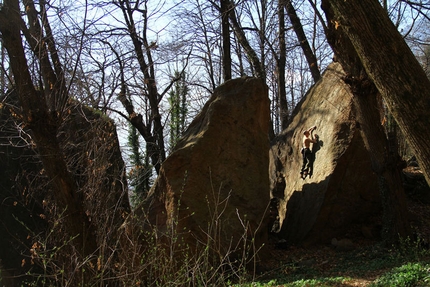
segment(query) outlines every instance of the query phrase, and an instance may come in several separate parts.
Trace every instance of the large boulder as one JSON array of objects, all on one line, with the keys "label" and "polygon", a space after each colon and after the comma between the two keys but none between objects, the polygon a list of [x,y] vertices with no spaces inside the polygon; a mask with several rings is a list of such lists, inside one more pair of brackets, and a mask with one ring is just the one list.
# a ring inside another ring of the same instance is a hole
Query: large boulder
[{"label": "large boulder", "polygon": [[[189,247],[190,252],[196,252],[201,247],[219,250],[220,254],[232,254],[243,246],[253,244],[258,247],[265,243],[268,233],[268,216],[266,211],[270,200],[269,195],[268,156],[270,148],[268,134],[270,121],[269,108],[268,89],[262,80],[251,78],[240,78],[228,81],[217,88],[202,110],[193,121],[173,151],[161,166],[159,175],[145,202],[135,211],[142,216],[147,215],[150,222],[156,226],[158,233],[181,238],[176,242],[183,242]],[[252,249],[248,255],[253,255]]]},{"label": "large boulder", "polygon": [[[20,114],[16,91],[12,91],[0,99],[0,120],[2,124],[0,132],[0,162],[2,166],[0,170],[0,263],[14,279],[16,286],[21,285],[22,280],[27,280],[26,273],[31,281],[36,273],[45,274],[43,268],[38,268],[38,258],[32,250],[41,247],[40,242],[48,250],[52,250],[52,254],[45,253],[45,256],[57,260],[67,258],[68,263],[72,253],[65,243],[70,239],[65,237],[61,221],[62,211],[58,208],[41,160],[29,129],[22,123]],[[128,200],[123,161],[116,132],[116,127],[111,119],[75,101],[71,101],[58,130],[58,139],[70,172],[79,188],[76,196],[83,206],[92,224],[92,235],[96,236],[98,245],[106,248],[108,254],[101,256],[107,260],[115,248],[117,237],[116,231],[130,211]],[[55,262],[61,267],[64,262]],[[53,246],[62,246],[58,250]]]},{"label": "large boulder", "polygon": [[[352,226],[359,230],[371,222],[371,218],[381,212],[380,197],[376,178],[371,169],[370,157],[364,145],[354,113],[351,92],[342,79],[344,73],[339,64],[334,63],[329,66],[321,79],[308,93],[301,104],[297,109],[288,127],[273,141],[270,158],[271,200],[277,212],[272,231],[278,233],[280,237],[293,244],[307,244],[327,242],[336,237],[345,237]],[[314,153],[313,169],[310,175],[304,180],[300,178],[300,170],[302,162],[302,156],[300,152],[302,145],[303,131],[315,125],[318,127],[314,133],[319,136],[319,141],[311,147]]]}]

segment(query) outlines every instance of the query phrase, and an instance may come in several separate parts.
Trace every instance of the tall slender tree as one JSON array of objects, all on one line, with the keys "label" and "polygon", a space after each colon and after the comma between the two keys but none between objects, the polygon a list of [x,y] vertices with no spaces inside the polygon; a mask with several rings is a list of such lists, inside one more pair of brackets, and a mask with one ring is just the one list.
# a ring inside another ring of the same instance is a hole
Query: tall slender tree
[{"label": "tall slender tree", "polygon": [[173,149],[183,132],[185,128],[185,122],[187,114],[187,101],[188,87],[185,79],[186,77],[185,73],[180,73],[179,71],[175,71],[175,76],[180,78],[180,80],[176,82],[173,88],[169,93],[170,115],[170,124],[169,122],[170,130],[170,145],[172,149]]},{"label": "tall slender tree", "polygon": [[[153,60],[152,51],[156,44],[149,41],[147,36],[148,30],[148,8],[145,1],[145,7],[140,7],[140,1],[119,0],[113,2],[120,10],[123,16],[128,35],[133,45],[135,56],[139,65],[140,72],[143,74],[145,90],[143,97],[146,97],[149,103],[150,111],[149,122],[144,122],[142,116],[134,110],[133,105],[127,104],[128,100],[123,89],[119,96],[128,113],[130,122],[137,128],[147,143],[147,151],[158,174],[160,167],[166,156],[164,140],[163,126],[159,107],[161,99],[161,95],[159,94],[155,77],[155,64]],[[143,18],[143,30],[139,31],[135,21],[136,14]],[[123,79],[122,84],[123,87],[128,86]]]},{"label": "tall slender tree", "polygon": [[297,38],[302,49],[306,59],[314,81],[316,83],[321,77],[320,71],[318,65],[317,58],[312,50],[303,28],[303,27],[294,7],[291,0],[285,0],[285,7],[293,28],[297,36]]},{"label": "tall slender tree", "polygon": [[0,51],[0,64],[2,68],[1,67],[0,74],[0,96],[2,96],[5,94],[6,90],[6,83],[8,82],[6,79],[5,63],[5,57],[6,51],[2,39],[0,39],[0,46],[1,44]]},{"label": "tall slender tree", "polygon": [[238,42],[241,46],[247,56],[248,60],[251,64],[254,72],[254,76],[258,78],[264,79],[266,78],[264,66],[263,67],[264,63],[261,62],[256,52],[252,47],[249,42],[244,31],[241,26],[236,14],[232,1],[230,0],[230,7],[232,7],[229,14],[230,24]]},{"label": "tall slender tree", "polygon": [[287,128],[288,121],[289,115],[288,100],[287,100],[285,72],[286,66],[286,50],[285,27],[285,14],[284,12],[285,0],[278,0],[278,6],[277,8],[279,25],[278,23],[279,35],[279,57],[276,62],[277,76],[277,80],[278,94],[277,94],[279,105],[279,114],[282,131]]},{"label": "tall slender tree", "polygon": [[231,7],[229,0],[220,0],[221,3],[220,8],[221,17],[222,37],[222,61],[223,75],[224,81],[230,80],[232,76],[231,65],[231,43],[230,36],[229,15]]},{"label": "tall slender tree", "polygon": [[149,190],[152,184],[151,177],[152,179],[152,167],[149,161],[147,154],[142,152],[139,139],[141,138],[136,129],[133,125],[129,124],[128,144],[131,150],[130,155],[130,160],[131,168],[129,172],[129,180],[132,191],[131,201],[133,206],[137,206],[145,197]]},{"label": "tall slender tree", "polygon": [[[58,206],[65,214],[64,219],[66,227],[64,230],[74,239],[78,252],[85,256],[90,254],[96,250],[95,238],[91,234],[90,222],[78,197],[76,184],[66,165],[65,158],[58,142],[57,135],[58,128],[69,97],[67,92],[64,74],[45,9],[46,2],[41,1],[37,10],[33,1],[26,1],[22,11],[19,0],[5,0],[0,7],[0,31],[4,45],[7,51],[10,65],[13,74],[14,86],[17,92],[22,109],[22,118],[25,124],[30,128],[47,175],[51,179],[51,183]],[[42,84],[36,87],[32,82],[39,82],[31,76],[27,59],[29,55],[33,56],[38,62],[40,67],[39,76]],[[25,54],[22,36],[23,34],[26,41],[31,48],[32,54]],[[25,15],[27,20],[22,19],[20,15]],[[28,27],[23,23],[28,22]]]}]

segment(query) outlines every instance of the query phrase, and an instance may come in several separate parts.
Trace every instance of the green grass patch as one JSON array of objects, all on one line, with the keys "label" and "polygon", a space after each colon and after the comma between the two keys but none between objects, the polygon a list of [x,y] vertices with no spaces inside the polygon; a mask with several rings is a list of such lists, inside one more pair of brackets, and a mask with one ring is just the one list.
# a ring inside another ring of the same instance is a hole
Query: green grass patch
[{"label": "green grass patch", "polygon": [[419,263],[408,263],[399,267],[394,268],[381,276],[376,280],[369,286],[376,287],[402,287],[425,286],[429,286],[430,280],[430,265],[418,262]]},{"label": "green grass patch", "polygon": [[430,252],[420,244],[404,241],[399,246],[391,248],[385,248],[383,245],[365,246],[346,252],[341,252],[333,254],[328,258],[316,258],[322,254],[309,257],[309,253],[304,261],[299,257],[294,261],[282,265],[274,271],[257,278],[258,282],[237,285],[233,284],[227,286],[242,287],[295,287],[299,286],[314,287],[330,287],[344,286],[358,284],[367,284],[364,286],[379,287],[395,287],[430,286]]}]

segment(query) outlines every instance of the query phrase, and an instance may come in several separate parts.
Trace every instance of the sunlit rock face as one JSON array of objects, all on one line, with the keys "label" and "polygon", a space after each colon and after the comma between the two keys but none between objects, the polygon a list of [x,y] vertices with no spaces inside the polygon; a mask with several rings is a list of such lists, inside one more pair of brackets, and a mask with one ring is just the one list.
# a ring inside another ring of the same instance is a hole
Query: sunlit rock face
[{"label": "sunlit rock face", "polygon": [[[272,143],[270,161],[271,199],[274,208],[278,213],[271,230],[291,244],[307,244],[329,242],[332,238],[345,236],[351,228],[360,230],[360,226],[371,224],[373,217],[381,212],[380,198],[378,189],[376,176],[372,173],[370,158],[361,137],[358,123],[355,118],[351,92],[342,80],[344,74],[339,64],[331,64],[323,75],[322,79],[312,87],[300,105],[296,108],[295,113],[289,125]],[[301,149],[304,130],[316,125],[318,129],[314,132],[318,137],[318,143],[311,145],[314,154],[313,167],[308,177],[304,180],[300,178],[300,170],[302,163]]]}]

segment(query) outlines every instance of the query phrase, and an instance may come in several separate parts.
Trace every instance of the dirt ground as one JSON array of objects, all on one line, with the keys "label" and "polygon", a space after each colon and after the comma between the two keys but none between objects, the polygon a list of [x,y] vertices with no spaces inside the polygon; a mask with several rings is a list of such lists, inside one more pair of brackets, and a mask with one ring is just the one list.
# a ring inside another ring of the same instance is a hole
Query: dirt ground
[{"label": "dirt ground", "polygon": [[[331,283],[323,286],[367,286],[380,276],[402,262],[402,258],[397,258],[398,252],[393,249],[382,245],[378,239],[369,240],[363,237],[351,238],[352,246],[344,250],[339,250],[331,244],[320,245],[308,247],[282,245],[279,241],[273,240],[269,243],[268,250],[270,259],[264,262],[259,278],[263,281],[276,279],[277,284],[287,284],[296,280],[305,279],[328,278],[342,277],[347,279],[340,283]],[[421,171],[417,168],[409,167],[403,170],[408,209],[411,226],[416,237],[420,238],[420,245],[424,248],[429,248],[430,238],[430,189],[425,181]]]}]

